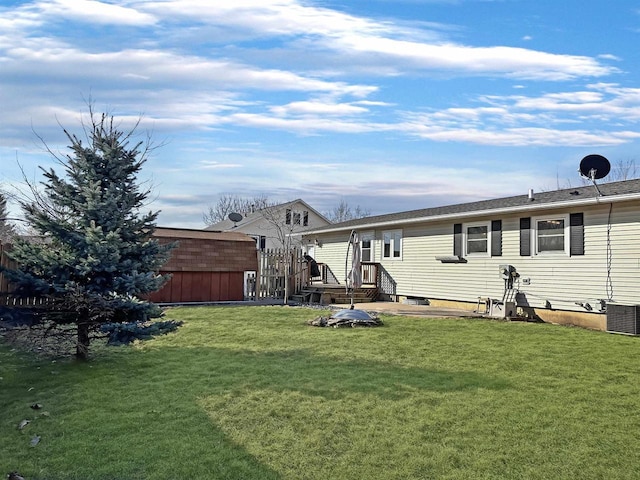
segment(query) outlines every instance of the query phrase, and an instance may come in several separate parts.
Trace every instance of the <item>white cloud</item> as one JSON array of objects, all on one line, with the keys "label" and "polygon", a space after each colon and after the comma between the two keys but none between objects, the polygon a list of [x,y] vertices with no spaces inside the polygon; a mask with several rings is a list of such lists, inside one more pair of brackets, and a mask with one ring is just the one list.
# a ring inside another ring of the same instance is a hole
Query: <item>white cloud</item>
[{"label": "white cloud", "polygon": [[602,65],[592,58],[582,56],[562,55],[511,47],[471,47],[454,44],[428,44],[377,37],[357,35],[344,36],[340,39],[346,46],[347,50],[383,54],[393,58],[405,60],[410,66],[423,69],[466,72],[473,74],[495,74],[515,78],[531,79],[564,80],[585,76],[601,76],[613,73],[614,69]]},{"label": "white cloud", "polygon": [[149,87],[157,83],[179,85],[183,87],[201,88],[205,85],[232,90],[251,88],[263,90],[311,91],[329,92],[336,95],[352,95],[359,98],[367,96],[377,90],[375,86],[351,84],[321,80],[278,69],[263,69],[241,64],[232,60],[212,59],[191,55],[180,55],[165,51],[136,49],[96,53],[85,52],[77,48],[67,47],[57,44],[48,45],[32,41],[28,45],[5,51],[5,74],[12,71],[16,73],[40,70],[40,75],[74,78],[81,72],[86,81],[117,77]]},{"label": "white cloud", "polygon": [[591,89],[572,92],[556,92],[534,97],[517,96],[500,98],[496,97],[485,97],[487,101],[499,103],[503,105],[510,104],[512,109],[527,110],[537,115],[541,112],[570,115],[580,115],[580,120],[584,121],[590,118],[601,121],[605,119],[618,121],[635,122],[640,121],[640,88],[625,88],[612,84],[599,83],[587,86]]},{"label": "white cloud", "polygon": [[366,108],[355,106],[351,104],[339,103],[340,104],[316,100],[312,101],[306,101],[294,102],[281,106],[272,107],[271,110],[276,116],[299,115],[317,115],[340,116],[348,116],[362,114],[368,111]]},{"label": "white cloud", "polygon": [[184,18],[204,24],[244,31],[247,37],[306,38],[305,47],[315,49],[333,51],[342,55],[366,58],[368,62],[374,54],[383,75],[391,71],[416,70],[456,72],[464,74],[495,75],[527,79],[565,80],[582,77],[596,77],[614,73],[616,69],[599,63],[596,59],[584,56],[556,54],[520,48],[500,46],[486,47],[476,47],[429,39],[425,29],[412,29],[377,20],[355,16],[293,0],[246,0],[230,2],[203,2],[195,0],[174,0],[160,3],[142,3],[139,7],[164,18],[167,23],[176,18]]},{"label": "white cloud", "polygon": [[[567,91],[528,97],[522,96],[482,96],[475,101],[486,105],[448,108],[421,113],[407,111],[398,115],[392,111],[378,116],[385,121],[371,121],[370,112],[360,112],[352,109],[350,104],[334,104],[321,101],[295,102],[281,106],[269,106],[265,112],[234,112],[224,118],[228,124],[288,131],[304,135],[335,133],[398,133],[439,142],[450,142],[482,145],[513,146],[616,146],[640,138],[633,125],[640,120],[640,89],[623,89],[613,84],[594,84],[590,90]],[[618,120],[618,125],[602,122],[614,118]],[[366,113],[366,118],[360,118],[359,113]]]},{"label": "white cloud", "polygon": [[465,129],[437,127],[413,124],[406,129],[422,138],[444,142],[460,142],[481,145],[514,146],[612,146],[626,143],[631,139],[640,139],[640,132],[629,131],[611,132],[603,131],[565,130],[535,127],[510,128],[498,130],[489,128],[485,129]]},{"label": "white cloud", "polygon": [[263,114],[247,113],[236,113],[228,116],[227,121],[232,124],[237,125],[256,128],[256,127],[281,130],[299,133],[309,135],[318,134],[322,132],[347,133],[363,133],[393,129],[393,125],[375,124],[370,124],[365,122],[351,121],[343,119],[314,116],[287,118]]},{"label": "white cloud", "polygon": [[619,57],[615,55],[611,54],[601,54],[597,57],[606,60],[620,61],[623,60]]},{"label": "white cloud", "polygon": [[196,0],[172,0],[161,2],[142,2],[139,7],[170,20],[177,18],[187,19],[205,24],[214,24],[248,31],[255,35],[266,36],[295,36],[300,34],[326,36],[336,36],[348,31],[375,32],[382,33],[394,29],[389,25],[319,7],[308,6],[297,0],[242,0],[230,2],[222,1],[211,2]]},{"label": "white cloud", "polygon": [[69,18],[91,23],[106,24],[131,25],[149,25],[154,24],[156,20],[154,16],[147,13],[141,12],[135,9],[111,3],[107,3],[93,0],[47,0],[34,3],[30,9],[34,11],[39,11],[44,17],[52,17]]},{"label": "white cloud", "polygon": [[217,161],[212,161],[204,160],[199,162],[199,164],[196,168],[208,170],[215,170],[230,169],[241,168],[244,166],[240,164],[228,163],[221,163]]},{"label": "white cloud", "polygon": [[[627,143],[640,137],[640,132],[630,127],[640,120],[640,89],[623,89],[611,84],[595,84],[589,90],[550,93],[538,97],[510,96],[503,97],[491,96],[480,97],[480,101],[490,103],[490,107],[449,108],[422,114],[406,113],[406,123],[402,126],[403,132],[436,141],[505,146],[612,146]],[[565,124],[581,124],[584,128],[566,128]],[[614,119],[619,122],[616,126],[609,122]],[[625,122],[630,122],[629,126],[625,127]]]},{"label": "white cloud", "polygon": [[40,0],[32,2],[24,2],[14,8],[0,8],[0,30],[27,31],[32,28],[50,25],[63,20],[70,20],[93,24],[132,26],[148,26],[156,23],[156,18],[152,15],[127,6],[122,6],[115,3],[108,3],[95,0]]}]

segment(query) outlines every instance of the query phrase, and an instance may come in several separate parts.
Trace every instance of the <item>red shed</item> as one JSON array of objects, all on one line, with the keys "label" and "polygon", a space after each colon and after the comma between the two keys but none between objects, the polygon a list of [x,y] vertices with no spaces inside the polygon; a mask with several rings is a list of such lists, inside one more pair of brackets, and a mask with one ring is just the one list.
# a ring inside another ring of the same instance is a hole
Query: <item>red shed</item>
[{"label": "red shed", "polygon": [[231,232],[222,232],[158,227],[153,235],[162,243],[179,242],[178,246],[172,250],[170,260],[161,268],[161,273],[168,273],[173,276],[162,289],[149,295],[149,300],[159,303],[238,301],[244,300],[244,272],[257,270],[257,256],[255,240],[246,234]]}]

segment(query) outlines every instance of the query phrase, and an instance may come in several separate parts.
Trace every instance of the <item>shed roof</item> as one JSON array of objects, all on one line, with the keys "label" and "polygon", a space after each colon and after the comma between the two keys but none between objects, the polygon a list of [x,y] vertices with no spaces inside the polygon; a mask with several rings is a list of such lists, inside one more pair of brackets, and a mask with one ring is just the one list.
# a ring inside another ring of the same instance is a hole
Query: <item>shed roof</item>
[{"label": "shed roof", "polygon": [[630,199],[640,199],[640,179],[600,184],[596,187],[592,185],[559,190],[535,193],[532,200],[528,194],[466,203],[435,207],[367,217],[334,224],[304,232],[305,235],[346,230],[357,228],[369,228],[452,218],[471,217],[505,212],[530,211],[552,208],[569,208],[576,206],[599,203],[607,203]]},{"label": "shed roof", "polygon": [[229,232],[211,231],[190,229],[163,227],[157,227],[154,233],[154,237],[173,238],[182,238],[226,241],[238,241],[255,243],[255,240],[251,237],[243,233],[235,232]]}]

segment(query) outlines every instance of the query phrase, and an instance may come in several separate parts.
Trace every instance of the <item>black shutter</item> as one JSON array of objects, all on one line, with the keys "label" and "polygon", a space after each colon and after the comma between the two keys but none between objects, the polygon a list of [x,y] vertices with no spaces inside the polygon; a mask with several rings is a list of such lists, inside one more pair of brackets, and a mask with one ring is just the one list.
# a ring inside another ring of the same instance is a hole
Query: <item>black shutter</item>
[{"label": "black shutter", "polygon": [[530,216],[525,218],[520,218],[520,256],[531,256],[531,220]]},{"label": "black shutter", "polygon": [[463,238],[462,231],[462,224],[454,224],[454,233],[453,254],[460,257],[464,256],[463,255],[463,244],[462,242]]},{"label": "black shutter", "polygon": [[570,255],[584,255],[584,224],[583,213],[570,214]]},{"label": "black shutter", "polygon": [[502,256],[502,220],[493,220],[491,223],[491,256]]}]

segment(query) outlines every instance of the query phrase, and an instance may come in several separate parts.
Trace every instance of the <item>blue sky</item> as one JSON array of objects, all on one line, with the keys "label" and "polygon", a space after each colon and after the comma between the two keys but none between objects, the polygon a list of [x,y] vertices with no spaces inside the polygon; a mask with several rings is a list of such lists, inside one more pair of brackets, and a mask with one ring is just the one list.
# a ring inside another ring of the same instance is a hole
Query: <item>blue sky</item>
[{"label": "blue sky", "polygon": [[637,1],[519,0],[177,0],[157,1],[125,0],[95,1],[71,0],[5,1],[0,5],[0,182],[5,189],[23,188],[20,166],[30,178],[39,179],[38,166],[60,168],[43,149],[39,136],[54,150],[65,152],[64,128],[79,134],[90,97],[96,110],[112,112],[125,127],[141,117],[140,133],[150,132],[158,147],[145,165],[141,179],[153,187],[152,210],[161,210],[159,225],[201,228],[203,212],[223,193],[249,197],[264,195],[279,202],[302,198],[322,213],[344,200],[377,214],[519,194],[581,183],[576,168],[585,154],[600,153],[615,163],[639,160],[640,134],[640,5]]}]

